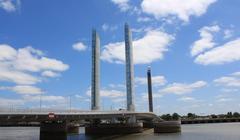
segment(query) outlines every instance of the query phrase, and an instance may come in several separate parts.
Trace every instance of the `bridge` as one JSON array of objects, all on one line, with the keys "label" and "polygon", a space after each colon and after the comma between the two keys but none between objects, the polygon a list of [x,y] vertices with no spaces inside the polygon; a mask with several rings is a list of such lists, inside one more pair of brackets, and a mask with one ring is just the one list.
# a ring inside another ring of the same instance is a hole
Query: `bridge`
[{"label": "bridge", "polygon": [[142,112],[128,111],[122,110],[124,111],[49,111],[22,111],[16,112],[18,111],[10,112],[0,112],[0,122],[34,122],[55,121],[76,121],[101,119],[102,120],[112,120],[113,118],[126,119],[133,117],[131,116],[136,116],[136,119],[145,121],[158,120],[160,121],[160,118],[158,116],[151,112]]},{"label": "bridge", "polygon": [[18,125],[21,123],[27,123],[36,122],[40,124],[40,132],[70,132],[73,130],[77,132],[79,127],[76,124],[80,121],[89,122],[86,128],[86,133],[92,134],[127,133],[135,133],[142,132],[144,127],[143,123],[147,124],[146,127],[154,127],[156,132],[178,132],[180,128],[180,124],[172,122],[168,124],[169,123],[158,124],[163,121],[153,113],[152,92],[151,77],[150,68],[147,73],[148,79],[146,79],[148,82],[149,108],[149,112],[135,112],[134,89],[134,77],[132,49],[132,40],[131,31],[127,23],[125,26],[124,30],[125,46],[126,68],[126,87],[127,99],[126,110],[114,111],[101,111],[100,106],[100,82],[100,40],[96,30],[93,30],[92,35],[92,68],[91,103],[91,111],[43,111],[45,110],[37,111],[24,111],[4,112],[0,112],[0,124],[13,124]]},{"label": "bridge", "polygon": [[[82,125],[86,127],[86,133],[91,134],[96,134],[129,133],[135,133],[143,131],[143,127],[142,122],[160,122],[162,121],[158,116],[151,112],[141,112],[121,110],[119,111],[77,111],[79,110],[71,111],[47,111],[49,110],[44,111],[24,111],[4,112],[0,112],[0,126],[40,126],[40,133],[51,133],[55,132],[66,133],[78,133],[79,126]],[[136,119],[136,123],[129,122],[132,118]]]}]

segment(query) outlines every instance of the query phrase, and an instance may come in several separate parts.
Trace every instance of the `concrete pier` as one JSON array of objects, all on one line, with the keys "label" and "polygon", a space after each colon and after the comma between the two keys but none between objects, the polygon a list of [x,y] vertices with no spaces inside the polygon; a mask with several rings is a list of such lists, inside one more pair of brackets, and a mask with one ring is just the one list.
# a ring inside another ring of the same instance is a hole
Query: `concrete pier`
[{"label": "concrete pier", "polygon": [[50,121],[48,122],[41,122],[40,127],[40,133],[67,133],[67,126],[66,122],[56,121],[57,122]]},{"label": "concrete pier", "polygon": [[166,121],[162,122],[154,123],[154,133],[174,133],[181,132],[181,121]]},{"label": "concrete pier", "polygon": [[79,132],[79,127],[81,127],[77,124],[73,123],[68,123],[67,126],[67,133],[70,134],[78,134]]},{"label": "concrete pier", "polygon": [[154,128],[154,123],[152,122],[143,122],[143,128]]},{"label": "concrete pier", "polygon": [[69,123],[62,121],[50,121],[48,122],[41,122],[40,127],[40,133],[64,133],[62,134],[67,133],[65,134],[70,133],[78,133],[79,131],[79,125],[73,123]]},{"label": "concrete pier", "polygon": [[90,135],[107,135],[120,134],[124,134],[139,133],[143,132],[143,127],[142,123],[129,123],[123,124],[119,123],[116,123],[112,124],[105,124],[91,125],[91,124],[86,126],[85,129],[85,134]]}]

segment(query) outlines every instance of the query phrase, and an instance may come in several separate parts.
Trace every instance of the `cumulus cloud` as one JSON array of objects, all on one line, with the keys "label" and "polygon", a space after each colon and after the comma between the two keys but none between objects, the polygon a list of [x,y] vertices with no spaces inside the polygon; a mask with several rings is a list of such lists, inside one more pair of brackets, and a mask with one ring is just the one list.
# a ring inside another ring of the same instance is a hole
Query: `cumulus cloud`
[{"label": "cumulus cloud", "polygon": [[148,22],[152,20],[151,18],[147,17],[138,17],[137,20],[139,22]]},{"label": "cumulus cloud", "polygon": [[68,101],[68,99],[67,98],[62,96],[48,95],[38,95],[34,96],[30,95],[24,95],[23,98],[24,101],[31,102],[35,102],[40,100],[40,99],[45,102],[49,102],[62,103],[67,103]]},{"label": "cumulus cloud", "polygon": [[240,88],[240,75],[239,77],[240,72],[236,72],[231,74],[230,75],[221,77],[214,80],[214,83],[219,86],[224,87],[233,87]]},{"label": "cumulus cloud", "polygon": [[35,84],[42,81],[41,80],[40,78],[39,80],[39,78],[27,73],[19,71],[13,69],[11,70],[7,68],[6,68],[2,65],[1,64],[1,60],[0,63],[0,81],[12,82],[18,84],[23,84],[30,85]]},{"label": "cumulus cloud", "polygon": [[228,42],[221,46],[216,47],[202,54],[198,55],[195,59],[195,63],[201,64],[204,65],[218,65],[232,62],[240,60],[240,38],[233,40]]},{"label": "cumulus cloud", "polygon": [[180,95],[193,92],[193,91],[203,87],[207,85],[208,84],[204,81],[198,81],[190,84],[182,83],[174,83],[169,85],[163,89],[159,90],[159,92],[164,94],[168,93],[172,93],[175,94]]},{"label": "cumulus cloud", "polygon": [[1,8],[6,11],[8,12],[12,12],[16,11],[18,7],[20,4],[20,0],[0,0],[0,8]]},{"label": "cumulus cloud", "polygon": [[[101,89],[100,91],[100,95],[101,97],[110,98],[116,98],[125,96],[127,94],[123,91],[111,89]],[[86,95],[91,96],[91,88],[89,88],[86,93]]]},{"label": "cumulus cloud", "polygon": [[192,97],[182,97],[177,100],[181,101],[186,102],[191,102],[196,101],[196,99]]},{"label": "cumulus cloud", "polygon": [[23,105],[24,103],[24,101],[20,99],[14,99],[0,98],[0,107],[6,107],[19,105]]},{"label": "cumulus cloud", "polygon": [[60,75],[58,73],[51,71],[44,71],[44,73],[43,71],[41,75],[47,77],[58,77]]},{"label": "cumulus cloud", "polygon": [[42,94],[43,92],[40,88],[33,86],[19,85],[12,87],[0,87],[0,90],[10,90],[19,94],[27,94],[31,95]]},{"label": "cumulus cloud", "polygon": [[207,10],[209,6],[217,1],[218,0],[163,0],[165,1],[159,0],[143,0],[141,4],[142,10],[144,12],[153,16],[158,19],[164,17],[175,16],[182,20],[183,21],[188,22],[191,15],[192,16],[198,16],[196,17],[203,15]]},{"label": "cumulus cloud", "polygon": [[1,89],[8,90],[18,93],[23,94],[38,94],[43,93],[41,89],[34,86],[30,86],[42,81],[42,79],[41,75],[45,77],[54,77],[58,76],[57,72],[58,73],[62,72],[68,69],[70,67],[68,65],[63,63],[62,61],[51,58],[46,57],[44,53],[42,51],[35,49],[31,47],[28,47],[16,49],[9,45],[5,44],[0,44],[0,81],[4,82],[13,83],[17,84],[17,86],[11,87],[6,87]]},{"label": "cumulus cloud", "polygon": [[225,29],[224,32],[224,39],[228,39],[232,37],[233,35],[233,30],[231,29]]},{"label": "cumulus cloud", "polygon": [[200,36],[201,38],[193,43],[193,44],[191,48],[191,55],[194,56],[207,50],[214,47],[216,43],[214,42],[213,41],[213,33],[218,32],[220,31],[220,27],[218,25],[214,25],[212,26],[206,26],[202,28],[199,30]]},{"label": "cumulus cloud", "polygon": [[87,49],[87,47],[84,43],[80,42],[76,42],[78,43],[73,44],[72,48],[75,50],[79,51],[83,51]]},{"label": "cumulus cloud", "polygon": [[111,2],[112,2],[118,6],[122,12],[124,12],[128,10],[129,10],[130,6],[129,4],[129,0],[111,0]]},{"label": "cumulus cloud", "polygon": [[[161,86],[166,84],[167,82],[167,81],[164,76],[152,76],[152,84],[155,86]],[[147,84],[147,77],[136,77],[135,80],[136,84],[145,85]]]},{"label": "cumulus cloud", "polygon": [[104,23],[102,26],[102,30],[105,31],[113,31],[117,29],[119,27],[116,25],[112,26],[108,24]]},{"label": "cumulus cloud", "polygon": [[[163,59],[164,54],[168,49],[168,47],[173,40],[175,40],[173,36],[158,30],[149,30],[142,38],[134,40],[133,43],[133,58],[134,64],[145,64],[150,63],[157,60]],[[123,64],[125,61],[125,46],[124,42],[116,42],[114,43],[110,43],[104,46],[101,55],[101,59],[108,62],[113,63]]]},{"label": "cumulus cloud", "polygon": [[[164,96],[158,93],[153,92],[152,96],[154,100],[155,99],[158,98],[162,98]],[[143,101],[144,100],[148,100],[148,93],[144,93],[142,96]]]}]

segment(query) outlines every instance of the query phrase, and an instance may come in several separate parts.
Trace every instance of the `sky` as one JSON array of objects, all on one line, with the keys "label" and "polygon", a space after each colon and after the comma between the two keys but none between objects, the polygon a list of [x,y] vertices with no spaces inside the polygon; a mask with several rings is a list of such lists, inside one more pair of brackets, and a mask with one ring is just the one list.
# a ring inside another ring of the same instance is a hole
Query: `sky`
[{"label": "sky", "polygon": [[41,109],[56,109],[67,110],[73,109],[84,110],[90,110],[91,76],[91,32],[94,27],[99,34],[101,42],[100,90],[102,110],[117,110],[121,108],[126,108],[125,67],[124,36],[124,24],[128,23],[132,29],[135,85],[135,103],[137,111],[148,111],[147,84],[146,73],[149,65],[152,71],[153,94],[154,100],[154,112],[158,114],[173,113],[185,114],[191,112],[201,115],[225,113],[229,111],[240,111],[240,41],[239,0],[120,0],[50,0],[33,1],[27,0],[0,0],[0,110],[6,110]]}]

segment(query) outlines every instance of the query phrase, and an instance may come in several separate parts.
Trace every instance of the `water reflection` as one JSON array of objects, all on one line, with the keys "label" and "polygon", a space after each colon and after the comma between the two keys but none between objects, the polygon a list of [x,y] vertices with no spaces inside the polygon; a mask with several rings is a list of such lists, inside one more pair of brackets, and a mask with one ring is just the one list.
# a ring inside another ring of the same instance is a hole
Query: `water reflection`
[{"label": "water reflection", "polygon": [[43,140],[67,140],[67,133],[40,133],[40,138],[38,139]]}]

